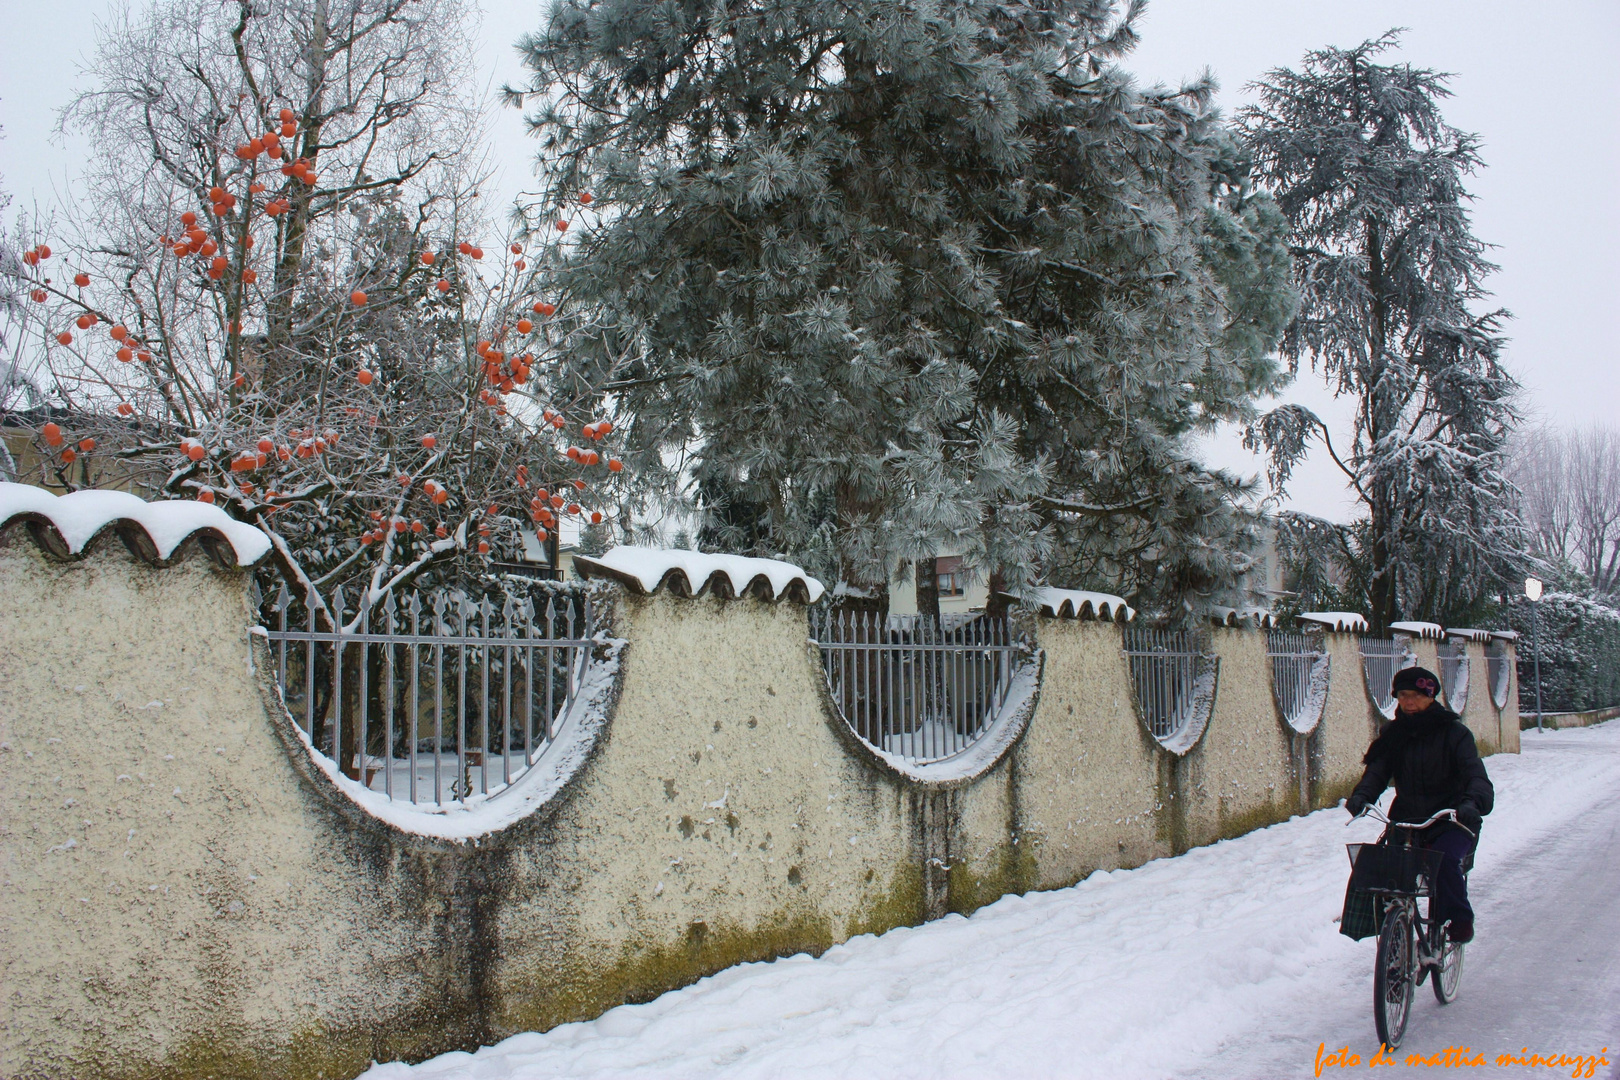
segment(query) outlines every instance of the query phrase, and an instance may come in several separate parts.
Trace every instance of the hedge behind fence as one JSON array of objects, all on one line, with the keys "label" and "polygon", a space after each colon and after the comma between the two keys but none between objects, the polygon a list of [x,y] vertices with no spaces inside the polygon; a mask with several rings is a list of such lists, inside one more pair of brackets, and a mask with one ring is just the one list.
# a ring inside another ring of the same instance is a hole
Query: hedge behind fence
[{"label": "hedge behind fence", "polygon": [[[1620,610],[1576,595],[1553,592],[1539,600],[1542,700],[1545,712],[1580,711],[1620,705]],[[1535,677],[1531,603],[1522,597],[1506,608],[1507,623],[1522,635],[1518,652],[1519,703],[1522,713],[1535,711]]]}]

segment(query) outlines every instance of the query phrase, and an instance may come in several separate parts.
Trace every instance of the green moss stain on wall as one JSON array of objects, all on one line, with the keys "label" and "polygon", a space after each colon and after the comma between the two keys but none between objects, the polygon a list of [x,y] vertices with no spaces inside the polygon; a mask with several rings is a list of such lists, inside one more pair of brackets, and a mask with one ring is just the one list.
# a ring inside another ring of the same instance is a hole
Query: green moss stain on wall
[{"label": "green moss stain on wall", "polygon": [[509,976],[507,985],[522,985],[523,997],[508,997],[494,1009],[492,1034],[496,1039],[527,1031],[543,1032],[561,1024],[592,1019],[621,1004],[645,1002],[734,965],[803,953],[818,956],[839,941],[829,918],[808,910],[784,910],[759,925],[746,927],[719,921],[693,920],[678,940],[627,943],[615,960],[588,946],[573,947],[558,961],[536,969],[529,981]]},{"label": "green moss stain on wall", "polygon": [[[915,860],[908,860],[896,866],[891,875],[888,887],[882,892],[871,897],[858,913],[851,916],[846,927],[846,938],[867,934],[881,934],[898,927],[920,925],[924,920],[925,899],[922,868]],[[874,878],[876,873],[868,871]]]},{"label": "green moss stain on wall", "polygon": [[997,845],[988,858],[977,862],[961,859],[951,865],[948,872],[947,904],[950,912],[967,915],[1009,894],[1022,894],[1036,889],[1039,878],[1038,865],[1035,851],[1039,840],[1033,835],[1025,834]]},{"label": "green moss stain on wall", "polygon": [[1293,807],[1298,800],[1286,797],[1279,799],[1274,797],[1263,804],[1233,813],[1228,813],[1223,802],[1218,809],[1217,828],[1216,834],[1205,842],[1210,843],[1225,839],[1231,839],[1245,834],[1289,819],[1293,814]]},{"label": "green moss stain on wall", "polygon": [[83,1060],[64,1072],[58,1067],[17,1073],[17,1080],[57,1080],[66,1075],[78,1080],[263,1080],[346,1080],[366,1070],[373,1061],[420,1061],[454,1050],[474,1050],[484,1042],[477,1019],[452,1005],[419,1008],[412,1016],[393,1023],[356,1025],[341,1029],[312,1026],[296,1031],[287,1043],[269,1044],[247,1031],[229,1026],[185,1039],[164,1060],[132,1061],[125,1056],[92,1047]]},{"label": "green moss stain on wall", "polygon": [[951,791],[951,812],[936,823],[949,831],[942,843],[926,845],[930,853],[939,852],[944,856],[938,869],[943,890],[941,914],[952,913],[967,915],[1007,894],[1023,894],[1041,887],[1038,847],[1042,840],[1037,829],[1025,830],[1026,812],[1022,790],[1024,768],[1017,754],[1012,754],[984,775],[972,787]]},{"label": "green moss stain on wall", "polygon": [[1185,798],[1180,797],[1185,780],[1185,760],[1160,749],[1155,753],[1156,763],[1155,790],[1157,811],[1154,838],[1167,847],[1170,855],[1180,855],[1190,848]]},{"label": "green moss stain on wall", "polygon": [[1346,799],[1359,781],[1359,776],[1346,778],[1324,779],[1313,791],[1312,803],[1315,808],[1320,809],[1336,805],[1340,799]]}]

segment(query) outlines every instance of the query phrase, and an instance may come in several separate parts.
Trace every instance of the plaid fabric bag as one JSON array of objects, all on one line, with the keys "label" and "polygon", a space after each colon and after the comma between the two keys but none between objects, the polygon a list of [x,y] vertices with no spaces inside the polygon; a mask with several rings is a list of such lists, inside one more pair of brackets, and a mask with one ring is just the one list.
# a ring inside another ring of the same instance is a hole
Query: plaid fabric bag
[{"label": "plaid fabric bag", "polygon": [[1370,890],[1393,891],[1415,895],[1428,895],[1438,872],[1441,856],[1440,852],[1424,848],[1381,844],[1347,844],[1352,867],[1340,923],[1341,933],[1357,940],[1376,934],[1381,926],[1387,906],[1383,896]]},{"label": "plaid fabric bag", "polygon": [[1360,940],[1377,934],[1383,922],[1385,904],[1381,898],[1362,888],[1358,888],[1353,875],[1347,886],[1340,922],[1340,933],[1355,940]]}]

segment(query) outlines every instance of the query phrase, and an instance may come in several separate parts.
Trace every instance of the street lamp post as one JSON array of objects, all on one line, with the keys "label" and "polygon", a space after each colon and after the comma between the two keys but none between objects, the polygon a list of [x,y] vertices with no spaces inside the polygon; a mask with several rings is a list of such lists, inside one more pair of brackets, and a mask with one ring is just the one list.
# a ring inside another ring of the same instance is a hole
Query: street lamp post
[{"label": "street lamp post", "polygon": [[1541,680],[1539,662],[1539,600],[1543,592],[1543,583],[1535,577],[1528,577],[1525,581],[1525,593],[1532,605],[1532,625],[1537,723],[1538,733],[1542,731],[1542,703]]}]

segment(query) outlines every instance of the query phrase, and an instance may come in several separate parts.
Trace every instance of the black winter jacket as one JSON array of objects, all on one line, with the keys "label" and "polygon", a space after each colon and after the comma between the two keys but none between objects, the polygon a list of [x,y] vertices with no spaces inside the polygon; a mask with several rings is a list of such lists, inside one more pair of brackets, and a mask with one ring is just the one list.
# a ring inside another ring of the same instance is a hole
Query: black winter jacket
[{"label": "black winter jacket", "polygon": [[1495,793],[1469,728],[1453,712],[1436,702],[1418,714],[1399,713],[1374,740],[1364,758],[1365,771],[1353,794],[1373,803],[1392,781],[1397,791],[1389,815],[1393,821],[1422,822],[1441,809],[1456,809],[1464,799],[1471,800],[1483,816],[1491,812]]}]

